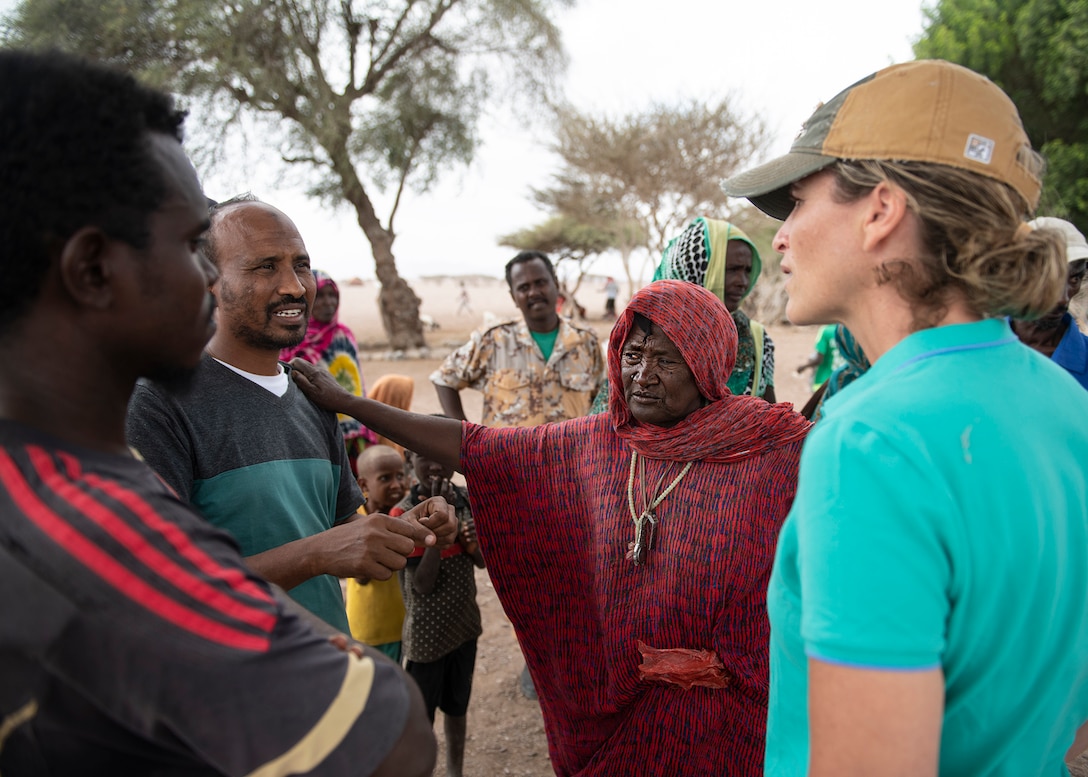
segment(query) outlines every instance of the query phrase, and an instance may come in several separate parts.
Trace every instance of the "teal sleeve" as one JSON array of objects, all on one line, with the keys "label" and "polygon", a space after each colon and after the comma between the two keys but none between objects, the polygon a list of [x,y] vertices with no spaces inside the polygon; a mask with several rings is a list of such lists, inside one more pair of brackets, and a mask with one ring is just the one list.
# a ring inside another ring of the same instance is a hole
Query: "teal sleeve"
[{"label": "teal sleeve", "polygon": [[809,441],[795,506],[803,610],[801,630],[807,656],[831,662],[871,668],[922,669],[938,666],[945,644],[951,570],[950,553],[943,526],[956,512],[945,486],[924,459],[924,446],[911,444],[909,428],[893,441],[887,431],[845,420],[815,430]]}]

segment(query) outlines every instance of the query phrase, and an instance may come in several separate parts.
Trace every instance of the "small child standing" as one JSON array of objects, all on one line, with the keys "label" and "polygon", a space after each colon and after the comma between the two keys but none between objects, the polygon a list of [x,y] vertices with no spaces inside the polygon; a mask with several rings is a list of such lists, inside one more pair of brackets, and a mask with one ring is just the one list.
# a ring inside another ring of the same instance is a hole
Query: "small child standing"
[{"label": "small child standing", "polygon": [[441,495],[454,507],[460,526],[457,542],[445,550],[417,548],[399,575],[406,613],[403,637],[407,671],[419,685],[430,719],[434,721],[436,707],[443,711],[447,753],[447,777],[460,777],[462,773],[467,725],[467,715],[476,655],[477,639],[482,632],[480,612],[476,600],[474,566],[484,568],[484,562],[477,543],[466,490],[451,483],[452,470],[414,453],[406,452],[417,479],[408,496],[389,514],[398,515],[433,495]]},{"label": "small child standing", "polygon": [[[360,642],[374,647],[397,663],[401,662],[401,637],[405,614],[405,608],[398,579],[394,576],[385,581],[354,579],[348,579],[346,585],[346,607],[352,636]],[[389,514],[406,495],[408,488],[408,478],[404,458],[391,446],[376,444],[365,448],[357,459],[358,483],[368,501],[364,508],[367,514],[378,512]]]}]

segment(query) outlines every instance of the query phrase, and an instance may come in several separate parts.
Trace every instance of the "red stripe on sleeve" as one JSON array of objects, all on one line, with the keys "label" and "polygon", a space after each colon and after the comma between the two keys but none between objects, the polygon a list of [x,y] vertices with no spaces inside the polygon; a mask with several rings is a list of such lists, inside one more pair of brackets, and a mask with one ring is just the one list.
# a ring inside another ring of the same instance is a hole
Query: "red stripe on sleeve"
[{"label": "red stripe on sleeve", "polygon": [[[210,641],[241,650],[266,651],[270,641],[267,635],[251,634],[213,620],[161,593],[113,558],[44,503],[31,487],[8,452],[0,449],[0,480],[23,513],[49,537],[90,570],[134,602],[180,628]],[[76,497],[86,496],[58,476],[50,461],[54,473],[53,485],[67,486],[68,491],[76,491]],[[31,455],[39,457],[46,455],[39,448]],[[78,502],[70,502],[74,508],[80,509]]]},{"label": "red stripe on sleeve", "polygon": [[[81,511],[127,549],[146,566],[192,598],[241,622],[267,632],[275,626],[275,615],[265,609],[251,606],[213,586],[186,570],[148,541],[111,510],[98,502],[56,469],[52,458],[45,450],[35,446],[27,446],[31,462],[40,477],[55,493]],[[176,525],[164,519],[136,493],[116,483],[91,474],[80,477],[78,462],[66,453],[60,455],[68,473],[114,498],[134,513],[144,524],[164,537],[185,558],[206,574],[225,581],[230,587],[266,603],[272,603],[272,597],[246,577],[243,571],[227,569],[198,549]]]}]

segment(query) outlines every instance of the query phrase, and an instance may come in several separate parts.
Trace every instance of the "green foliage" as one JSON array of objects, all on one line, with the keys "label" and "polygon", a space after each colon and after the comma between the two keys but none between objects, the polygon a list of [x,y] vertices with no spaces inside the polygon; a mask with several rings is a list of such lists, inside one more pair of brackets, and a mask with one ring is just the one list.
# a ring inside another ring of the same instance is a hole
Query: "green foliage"
[{"label": "green foliage", "polygon": [[216,107],[211,113],[226,122],[258,116],[280,141],[279,153],[287,162],[307,164],[318,173],[312,189],[327,194],[337,192],[355,205],[362,177],[379,189],[412,185],[419,191],[431,186],[445,167],[470,161],[478,145],[477,119],[498,82],[533,98],[549,95],[553,78],[565,61],[549,10],[570,0],[369,0],[360,3],[347,0],[118,0],[23,0],[0,29],[3,46],[55,47],[121,65],[151,83]]},{"label": "green foliage", "polygon": [[[741,115],[728,97],[713,104],[693,100],[673,105],[660,104],[616,118],[586,114],[566,106],[556,110],[554,151],[563,162],[560,171],[553,176],[550,187],[532,190],[534,201],[556,217],[544,224],[571,222],[611,234],[610,248],[619,252],[632,293],[640,285],[643,274],[659,258],[667,242],[699,215],[728,219],[730,204],[718,185],[721,180],[765,151],[767,130],[758,118]],[[632,254],[637,251],[643,256],[643,270],[636,273],[631,266]]]},{"label": "green foliage", "polygon": [[499,238],[499,245],[521,250],[537,250],[556,255],[559,260],[568,259],[583,261],[616,247],[619,239],[616,231],[600,226],[584,223],[567,216],[555,216],[534,227],[503,236]]},{"label": "green foliage", "polygon": [[[478,146],[477,120],[498,87],[525,103],[550,100],[555,77],[566,64],[550,11],[572,0],[139,0],[23,0],[0,26],[0,45],[67,50],[123,66],[150,83],[196,100],[221,128],[256,120],[282,160],[308,171],[308,191],[315,196],[351,204],[372,247],[377,275],[383,287],[383,319],[395,348],[423,344],[415,297],[399,277],[392,252],[394,217],[406,188],[424,192],[448,167],[469,162]],[[370,189],[394,191],[393,203],[383,225],[370,198]],[[224,133],[208,132],[218,142]],[[415,330],[402,337],[405,325]]]},{"label": "green foliage", "polygon": [[1047,158],[1048,166],[1039,213],[1071,219],[1082,231],[1088,228],[1088,0],[941,0],[926,12],[928,24],[921,38],[915,43],[914,52],[920,58],[944,58],[985,74],[1004,89],[1016,103],[1033,146]]},{"label": "green foliage", "polygon": [[760,120],[739,115],[728,97],[715,104],[691,101],[677,105],[656,104],[645,110],[617,118],[587,115],[569,108],[558,111],[554,149],[564,162],[551,187],[534,191],[536,201],[556,213],[568,215],[588,223],[633,222],[641,227],[642,239],[638,246],[658,257],[669,239],[680,231],[690,219],[700,215],[724,216],[729,203],[719,186],[719,181],[763,151],[768,137]]}]

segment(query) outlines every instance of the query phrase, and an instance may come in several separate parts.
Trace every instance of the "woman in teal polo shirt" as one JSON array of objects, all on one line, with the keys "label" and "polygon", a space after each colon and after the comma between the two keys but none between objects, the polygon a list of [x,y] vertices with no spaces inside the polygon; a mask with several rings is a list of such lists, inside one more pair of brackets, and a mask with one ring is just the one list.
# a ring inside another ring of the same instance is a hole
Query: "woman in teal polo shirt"
[{"label": "woman in teal polo shirt", "polygon": [[1057,234],[1024,224],[1039,199],[1041,169],[1010,99],[986,78],[948,62],[918,61],[889,67],[852,86],[817,110],[787,155],[723,183],[724,190],[785,221],[774,240],[787,276],[788,316],[797,324],[843,323],[873,362],[867,373],[828,401],[803,450],[797,499],[780,537],[768,601],[772,624],[771,685],[766,768],[767,775],[1059,775],[1077,727],[1088,718],[1088,478],[1082,459],[1088,447],[1088,396],[1062,369],[1018,342],[1004,317],[1036,317],[1055,306],[1066,272]]}]

